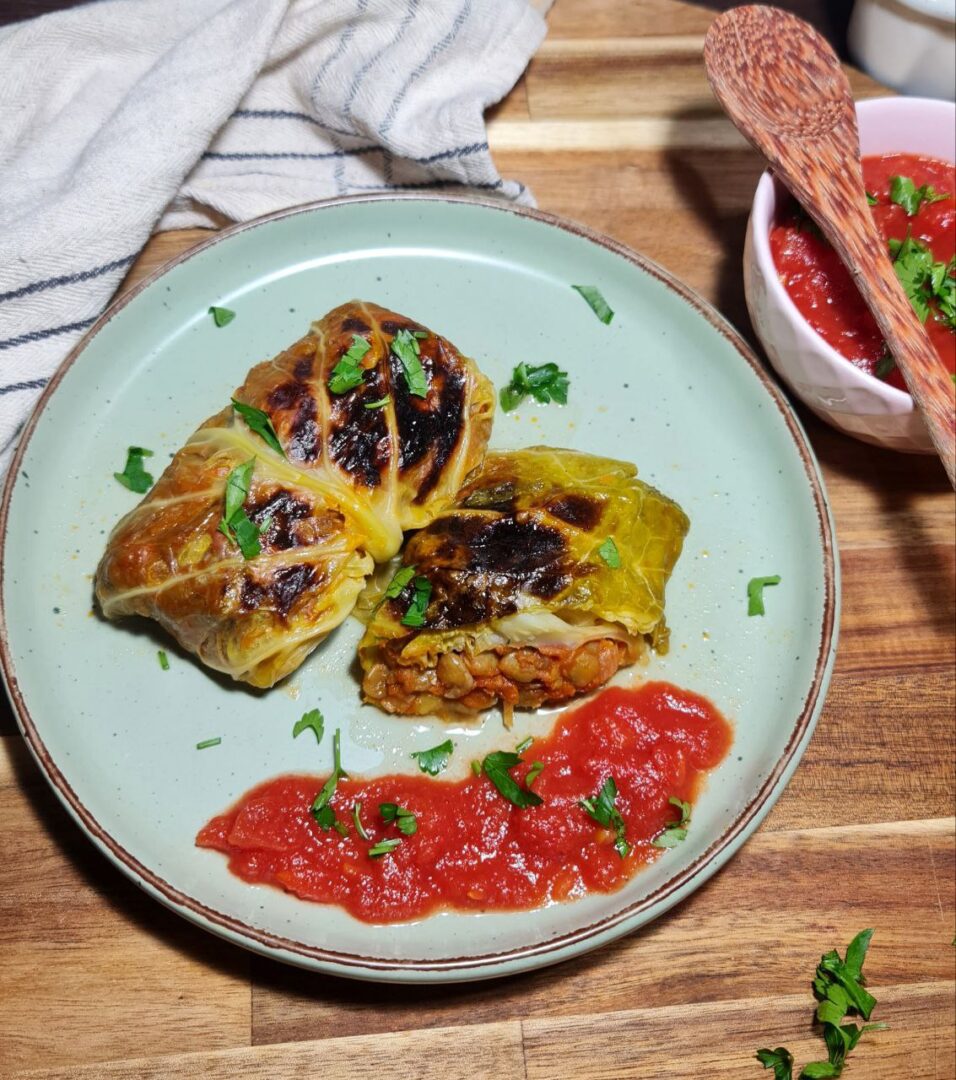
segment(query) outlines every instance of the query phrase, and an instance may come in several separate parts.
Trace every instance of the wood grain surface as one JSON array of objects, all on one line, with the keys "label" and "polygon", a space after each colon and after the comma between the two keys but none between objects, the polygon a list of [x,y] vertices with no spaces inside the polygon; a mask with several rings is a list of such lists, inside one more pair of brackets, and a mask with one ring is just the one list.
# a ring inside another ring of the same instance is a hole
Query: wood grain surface
[{"label": "wood grain surface", "polygon": [[[809,980],[820,955],[868,925],[876,930],[866,970],[887,1030],[864,1037],[844,1075],[853,1080],[955,1080],[956,863],[954,694],[954,501],[938,461],[883,452],[845,438],[798,409],[822,466],[834,514],[843,568],[843,614],[836,670],[823,716],[802,765],[759,832],[721,872],[669,915],[622,941],[555,968],[491,983],[435,988],[385,987],[316,976],[252,956],[194,928],[146,897],[98,854],[69,819],[38,773],[5,706],[0,721],[0,1077],[151,1079],[263,1077],[542,1080],[725,1080],[766,1076],[752,1055],[759,1046],[788,1045],[802,1062],[821,1055],[822,1042],[813,1028]],[[489,139],[501,172],[529,184],[542,208],[585,222],[657,260],[710,300],[749,337],[740,266],[746,217],[761,163],[719,111],[707,87],[700,56],[711,12],[664,0],[556,0],[548,37],[520,84],[492,114]],[[156,236],[129,275],[127,286],[207,234],[196,230]],[[870,80],[851,75],[857,97],[881,92]]]}]

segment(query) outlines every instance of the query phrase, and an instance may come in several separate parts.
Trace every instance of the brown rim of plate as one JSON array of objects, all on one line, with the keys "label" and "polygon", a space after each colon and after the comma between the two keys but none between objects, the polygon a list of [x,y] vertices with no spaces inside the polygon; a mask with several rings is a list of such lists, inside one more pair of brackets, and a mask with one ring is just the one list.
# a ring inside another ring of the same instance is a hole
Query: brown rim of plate
[{"label": "brown rim of plate", "polygon": [[[695,861],[651,893],[607,917],[555,938],[509,951],[435,959],[388,960],[352,953],[340,953],[276,935],[213,909],[170,885],[117,843],[89,813],[47,751],[19,689],[8,642],[5,609],[0,601],[0,661],[9,697],[28,747],[59,798],[97,845],[122,870],[135,878],[162,902],[197,924],[255,950],[287,953],[285,959],[304,966],[327,965],[333,973],[368,978],[415,973],[446,973],[468,979],[470,969],[481,968],[473,977],[502,975],[564,959],[568,948],[588,938],[600,938],[595,947],[609,940],[608,932],[658,904],[674,905],[692,880],[705,873],[704,881],[730,858],[729,846],[756,827],[773,791],[794,761],[798,748],[811,729],[834,643],[836,566],[831,523],[823,488],[811,449],[789,405],[742,337],[713,307],[661,267],[623,244],[578,223],[538,210],[470,196],[376,193],[307,203],[231,226],[166,262],[108,306],[54,373],[25,427],[6,476],[0,513],[0,597],[2,601],[6,539],[10,502],[25,450],[46,406],[67,371],[99,331],[134,298],[180,264],[236,234],[287,217],[359,203],[445,203],[476,206],[534,220],[584,238],[624,258],[671,289],[720,333],[747,363],[781,413],[804,466],[816,508],[824,557],[825,596],[823,624],[812,685],[781,757],[760,788],[726,831]],[[495,973],[494,967],[511,963],[518,966]]]}]

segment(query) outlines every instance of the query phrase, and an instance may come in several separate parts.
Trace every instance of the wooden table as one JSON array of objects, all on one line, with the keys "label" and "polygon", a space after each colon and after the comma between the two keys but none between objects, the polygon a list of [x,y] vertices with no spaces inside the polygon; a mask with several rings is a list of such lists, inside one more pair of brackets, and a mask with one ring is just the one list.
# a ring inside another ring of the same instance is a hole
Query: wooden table
[{"label": "wooden table", "polygon": [[[845,1075],[862,1080],[954,1080],[954,1035],[954,598],[954,501],[940,466],[932,459],[893,455],[844,438],[801,410],[830,492],[843,566],[843,617],[837,665],[826,707],[803,764],[759,832],[727,867],[681,906],[651,926],[592,955],[534,974],[470,986],[395,988],[321,978],[266,961],[204,934],[144,896],[97,853],[63,811],[28,756],[7,709],[0,718],[0,1076],[172,1078],[219,1077],[423,1078],[717,1080],[766,1076],[752,1057],[758,1046],[788,1045],[802,1062],[821,1056],[822,1040],[812,1031],[809,980],[821,953],[869,926],[876,930],[866,969],[888,1031],[864,1037]],[[739,271],[746,215],[761,165],[712,102],[701,65],[702,39],[712,13],[666,0],[557,0],[549,36],[525,77],[491,119],[489,139],[502,172],[529,183],[543,208],[583,221],[656,259],[700,292],[749,335]],[[149,244],[128,283],[202,237],[196,231],[158,236]],[[863,97],[879,89],[857,75],[854,86]]]}]

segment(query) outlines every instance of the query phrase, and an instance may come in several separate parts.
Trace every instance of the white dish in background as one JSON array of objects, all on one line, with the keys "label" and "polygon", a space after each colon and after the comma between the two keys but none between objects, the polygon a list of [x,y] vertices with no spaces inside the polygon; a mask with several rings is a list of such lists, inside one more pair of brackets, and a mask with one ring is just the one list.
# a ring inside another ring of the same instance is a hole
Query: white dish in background
[{"label": "white dish in background", "polygon": [[907,95],[923,96],[952,101],[956,98],[956,0],[856,0],[847,31],[847,42],[852,57],[866,71],[880,82]]},{"label": "white dish in background", "polygon": [[[838,353],[806,322],[780,281],[770,249],[769,235],[781,209],[793,198],[768,169],[759,179],[748,223],[743,262],[745,294],[753,327],[776,371],[795,394],[816,414],[839,430],[871,444],[898,451],[929,454],[937,453],[910,395],[859,369]],[[892,97],[865,100],[856,104],[862,155],[893,153],[916,153],[956,162],[956,105],[931,99]]]}]

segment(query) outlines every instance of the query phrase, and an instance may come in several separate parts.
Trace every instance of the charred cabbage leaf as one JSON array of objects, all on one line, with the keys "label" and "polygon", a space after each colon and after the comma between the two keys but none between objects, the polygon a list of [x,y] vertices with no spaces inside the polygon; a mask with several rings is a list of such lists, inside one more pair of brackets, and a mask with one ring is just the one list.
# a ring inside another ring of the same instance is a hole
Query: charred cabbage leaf
[{"label": "charred cabbage leaf", "polygon": [[[405,531],[423,527],[452,502],[466,479],[481,463],[494,412],[494,391],[487,379],[451,343],[407,318],[366,302],[353,301],[330,312],[288,350],[252,369],[229,406],[201,426],[175,456],[146,498],[114,528],[96,575],[96,596],[109,619],[134,614],[153,618],[206,665],[256,686],[270,686],[292,671],[351,610],[374,564],[397,554]],[[243,505],[250,522],[259,530],[260,553],[249,559],[217,528],[223,517],[228,476],[254,456],[257,460]],[[402,333],[413,335],[428,388],[425,398],[413,393],[392,342]],[[361,382],[336,394],[328,385],[343,356],[360,352]],[[277,448],[261,432],[274,433]]]}]

